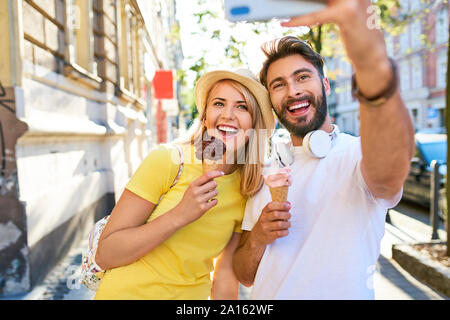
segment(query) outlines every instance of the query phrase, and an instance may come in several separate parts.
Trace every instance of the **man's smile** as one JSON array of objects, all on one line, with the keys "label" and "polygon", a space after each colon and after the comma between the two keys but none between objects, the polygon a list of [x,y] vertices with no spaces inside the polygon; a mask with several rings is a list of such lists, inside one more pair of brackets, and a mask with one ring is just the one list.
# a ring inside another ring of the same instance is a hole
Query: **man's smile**
[{"label": "man's smile", "polygon": [[298,99],[294,100],[291,100],[286,103],[287,106],[285,108],[289,114],[295,117],[302,116],[306,114],[307,114],[310,109],[311,105],[311,100],[308,96],[303,98]]}]

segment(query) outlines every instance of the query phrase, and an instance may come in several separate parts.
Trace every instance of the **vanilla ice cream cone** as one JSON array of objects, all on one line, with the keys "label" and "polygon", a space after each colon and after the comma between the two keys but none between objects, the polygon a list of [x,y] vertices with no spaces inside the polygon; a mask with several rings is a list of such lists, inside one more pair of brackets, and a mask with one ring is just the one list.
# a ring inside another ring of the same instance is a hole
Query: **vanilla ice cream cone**
[{"label": "vanilla ice cream cone", "polygon": [[265,176],[265,182],[269,188],[271,194],[272,200],[278,202],[283,202],[287,201],[289,187],[292,182],[289,168],[283,168],[277,170],[271,174]]}]

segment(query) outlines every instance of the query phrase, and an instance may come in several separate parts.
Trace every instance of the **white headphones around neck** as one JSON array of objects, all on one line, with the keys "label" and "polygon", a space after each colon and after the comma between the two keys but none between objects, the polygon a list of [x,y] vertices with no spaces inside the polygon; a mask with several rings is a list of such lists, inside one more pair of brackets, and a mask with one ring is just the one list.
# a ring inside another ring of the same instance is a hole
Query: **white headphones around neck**
[{"label": "white headphones around neck", "polygon": [[[332,125],[333,129],[331,133],[328,133],[322,130],[315,130],[310,132],[304,137],[303,142],[303,146],[306,153],[312,157],[320,159],[325,158],[330,151],[335,141],[339,132],[339,128],[335,125]],[[291,141],[287,142],[280,142],[275,144],[275,151],[277,159],[282,166],[286,166],[292,164],[294,160],[293,156],[292,147],[292,142]]]},{"label": "white headphones around neck", "polygon": [[332,125],[333,129],[331,133],[328,133],[322,130],[315,130],[310,132],[304,137],[303,141],[303,145],[306,152],[312,157],[321,159],[326,157],[332,147],[333,143],[336,138],[339,131],[338,127],[336,125]]}]

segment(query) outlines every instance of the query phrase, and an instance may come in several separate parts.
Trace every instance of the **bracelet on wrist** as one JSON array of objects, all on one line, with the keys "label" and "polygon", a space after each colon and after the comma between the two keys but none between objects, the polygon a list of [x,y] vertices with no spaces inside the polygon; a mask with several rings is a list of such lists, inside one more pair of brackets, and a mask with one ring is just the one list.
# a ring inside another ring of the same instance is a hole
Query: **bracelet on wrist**
[{"label": "bracelet on wrist", "polygon": [[391,98],[397,89],[398,85],[398,74],[396,64],[392,58],[389,58],[391,69],[391,75],[392,73],[391,79],[387,86],[383,89],[381,93],[373,97],[366,97],[361,93],[357,84],[355,74],[352,75],[352,96],[356,98],[360,103],[365,105],[369,107],[376,107],[381,105],[385,103],[390,98]]}]

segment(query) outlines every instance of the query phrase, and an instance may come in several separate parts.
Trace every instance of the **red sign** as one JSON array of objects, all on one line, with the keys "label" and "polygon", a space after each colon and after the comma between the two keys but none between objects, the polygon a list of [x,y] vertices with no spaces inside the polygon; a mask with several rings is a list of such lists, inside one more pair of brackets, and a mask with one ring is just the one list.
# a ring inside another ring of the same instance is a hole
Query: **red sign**
[{"label": "red sign", "polygon": [[174,99],[173,88],[173,75],[172,70],[157,70],[153,79],[154,99]]}]

